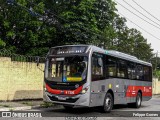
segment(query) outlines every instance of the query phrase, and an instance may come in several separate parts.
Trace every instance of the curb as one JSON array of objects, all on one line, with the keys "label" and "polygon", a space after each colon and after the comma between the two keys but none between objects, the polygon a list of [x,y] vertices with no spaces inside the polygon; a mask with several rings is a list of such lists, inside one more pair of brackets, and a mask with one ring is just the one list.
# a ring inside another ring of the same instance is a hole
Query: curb
[{"label": "curb", "polygon": [[[1,108],[0,107],[0,111],[16,111],[25,110],[37,109],[42,108],[46,108],[41,106],[42,105],[37,105],[35,106],[31,106],[17,107],[11,107],[5,108],[7,107]],[[60,107],[58,106],[53,106],[56,107]],[[49,107],[48,106],[48,108],[49,108]],[[33,111],[34,111],[35,110],[33,110]]]},{"label": "curb", "polygon": [[38,105],[34,106],[31,106],[31,109],[43,108],[40,106],[42,105]]},{"label": "curb", "polygon": [[31,106],[26,106],[22,107],[14,107],[4,108],[0,108],[0,111],[17,111],[24,110],[28,110],[32,108]]},{"label": "curb", "polygon": [[18,107],[14,107],[4,108],[0,108],[0,111],[14,111],[27,110],[33,109],[40,108],[40,105],[36,105],[38,106],[30,106]]}]

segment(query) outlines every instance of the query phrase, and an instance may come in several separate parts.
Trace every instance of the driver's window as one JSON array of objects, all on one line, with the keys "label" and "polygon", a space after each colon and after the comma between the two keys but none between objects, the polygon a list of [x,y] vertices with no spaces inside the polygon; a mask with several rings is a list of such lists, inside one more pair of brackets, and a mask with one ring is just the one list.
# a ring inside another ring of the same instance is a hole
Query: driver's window
[{"label": "driver's window", "polygon": [[93,81],[98,80],[104,79],[104,70],[103,65],[104,67],[103,62],[103,58],[104,58],[102,54],[97,53],[93,53],[92,58],[92,79]]},{"label": "driver's window", "polygon": [[64,60],[67,61],[63,64],[65,64],[63,70],[64,75],[62,76],[65,76],[67,81],[70,82],[78,82],[83,80],[86,79],[87,69],[87,58],[85,57],[68,57]]}]

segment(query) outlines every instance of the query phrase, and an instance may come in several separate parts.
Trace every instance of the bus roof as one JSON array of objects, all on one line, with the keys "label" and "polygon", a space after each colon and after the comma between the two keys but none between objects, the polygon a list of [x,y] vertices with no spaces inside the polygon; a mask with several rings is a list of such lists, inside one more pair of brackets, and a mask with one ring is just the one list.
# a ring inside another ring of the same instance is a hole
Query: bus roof
[{"label": "bus roof", "polygon": [[143,61],[134,56],[128,54],[113,50],[107,50],[100,48],[96,46],[93,46],[91,45],[92,50],[95,51],[102,53],[104,53],[111,56],[123,59],[131,61],[136,63],[143,64],[148,66],[152,66],[152,64],[148,62]]},{"label": "bus roof", "polygon": [[101,53],[115,57],[131,61],[136,63],[143,64],[148,66],[152,66],[152,64],[148,62],[143,61],[134,56],[128,54],[113,50],[106,50],[96,46],[92,45],[65,45],[61,46],[51,47],[54,48],[62,47],[69,46],[67,47],[72,46],[85,46],[89,48],[87,49],[91,49],[93,51]]}]

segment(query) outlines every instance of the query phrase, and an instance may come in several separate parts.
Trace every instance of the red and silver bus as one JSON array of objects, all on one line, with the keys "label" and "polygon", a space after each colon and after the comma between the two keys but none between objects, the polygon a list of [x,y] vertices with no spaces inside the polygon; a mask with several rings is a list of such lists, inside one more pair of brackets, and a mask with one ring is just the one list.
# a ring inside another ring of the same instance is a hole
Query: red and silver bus
[{"label": "red and silver bus", "polygon": [[94,46],[90,45],[68,45],[66,46],[59,46],[51,48],[48,53],[46,59],[45,67],[44,84],[44,93],[43,95],[44,101],[63,105],[67,109],[75,107],[90,107],[101,106],[101,109],[105,112],[110,112],[115,104],[129,104],[133,105],[137,108],[141,107],[141,102],[150,100],[152,97],[152,66],[150,63],[140,60],[133,56],[123,53],[117,51],[107,50]]}]

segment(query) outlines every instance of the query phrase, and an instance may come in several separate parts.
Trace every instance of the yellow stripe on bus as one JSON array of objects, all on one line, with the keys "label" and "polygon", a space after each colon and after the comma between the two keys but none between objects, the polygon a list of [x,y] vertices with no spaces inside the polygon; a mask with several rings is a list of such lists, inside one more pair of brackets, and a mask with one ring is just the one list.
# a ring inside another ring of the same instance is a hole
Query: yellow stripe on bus
[{"label": "yellow stripe on bus", "polygon": [[82,78],[80,77],[67,77],[67,81],[76,81],[79,82],[77,81],[82,81]]}]

